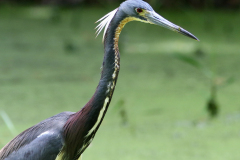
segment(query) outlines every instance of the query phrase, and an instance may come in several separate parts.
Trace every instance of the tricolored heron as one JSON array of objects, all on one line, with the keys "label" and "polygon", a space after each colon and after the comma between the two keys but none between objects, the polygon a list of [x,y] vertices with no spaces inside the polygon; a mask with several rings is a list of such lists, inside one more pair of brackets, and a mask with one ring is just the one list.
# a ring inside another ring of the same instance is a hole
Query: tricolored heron
[{"label": "tricolored heron", "polygon": [[17,136],[4,147],[0,151],[0,160],[79,160],[82,154],[92,141],[105,115],[111,100],[117,80],[120,67],[120,55],[118,47],[118,42],[120,33],[126,23],[134,20],[159,25],[177,32],[194,39],[199,40],[189,32],[165,19],[156,13],[149,4],[141,0],[128,0],[124,2],[116,9],[101,18],[98,22],[102,22],[97,27],[98,35],[105,26],[103,39],[104,41],[104,56],[100,81],[95,92],[92,97],[80,111],[76,112],[63,112],[47,119],[39,123],[24,131]]}]

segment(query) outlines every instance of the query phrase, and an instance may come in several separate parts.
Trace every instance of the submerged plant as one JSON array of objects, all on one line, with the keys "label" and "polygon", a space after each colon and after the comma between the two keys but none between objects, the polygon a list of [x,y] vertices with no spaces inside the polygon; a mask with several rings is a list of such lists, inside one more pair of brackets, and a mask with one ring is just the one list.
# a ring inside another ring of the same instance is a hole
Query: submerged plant
[{"label": "submerged plant", "polygon": [[174,56],[177,59],[195,68],[201,72],[202,72],[204,76],[208,79],[210,84],[209,87],[210,95],[208,99],[206,101],[206,109],[211,119],[212,118],[216,117],[219,113],[220,109],[219,103],[217,102],[217,98],[218,88],[223,85],[227,85],[233,82],[234,81],[233,77],[227,78],[222,78],[218,76],[217,75],[217,74],[204,63],[203,59],[193,57],[189,55],[184,55],[179,53],[175,53]]},{"label": "submerged plant", "polygon": [[126,111],[125,105],[125,101],[122,99],[120,99],[116,104],[114,108],[116,112],[117,112],[121,120],[121,124],[123,125],[127,125],[129,123],[127,109]]}]

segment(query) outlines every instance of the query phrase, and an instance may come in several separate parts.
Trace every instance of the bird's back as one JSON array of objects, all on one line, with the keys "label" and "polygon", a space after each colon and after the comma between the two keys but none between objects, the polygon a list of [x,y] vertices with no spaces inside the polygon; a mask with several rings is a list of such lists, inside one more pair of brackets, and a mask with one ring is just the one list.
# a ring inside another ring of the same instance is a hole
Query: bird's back
[{"label": "bird's back", "polygon": [[70,116],[74,114],[74,112],[63,112],[47,119],[28,129],[24,131],[7,144],[1,151],[0,149],[0,160],[55,160],[56,157],[60,151],[63,145],[63,136],[62,138],[63,127],[66,122],[69,118]]}]

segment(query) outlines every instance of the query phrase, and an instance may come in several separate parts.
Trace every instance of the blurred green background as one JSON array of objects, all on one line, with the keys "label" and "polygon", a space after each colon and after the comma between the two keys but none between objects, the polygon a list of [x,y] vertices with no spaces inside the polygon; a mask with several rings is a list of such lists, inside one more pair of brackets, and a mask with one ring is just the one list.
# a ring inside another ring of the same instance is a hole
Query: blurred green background
[{"label": "blurred green background", "polygon": [[[240,154],[240,86],[240,44],[240,13],[238,0],[206,1],[189,0],[182,1],[150,0],[148,1],[157,12],[167,19],[191,32],[201,40],[198,42],[160,27],[137,22],[132,22],[126,25],[120,37],[121,69],[113,98],[107,114],[92,144],[83,154],[83,159],[130,160],[164,159],[173,160],[240,160]],[[119,6],[120,0],[90,0],[70,0],[34,1],[6,0],[0,2],[0,115],[0,149],[15,136],[24,130],[45,119],[63,111],[77,111],[86,104],[94,92],[100,78],[100,71],[103,55],[102,33],[95,39],[95,22],[107,13]]]}]

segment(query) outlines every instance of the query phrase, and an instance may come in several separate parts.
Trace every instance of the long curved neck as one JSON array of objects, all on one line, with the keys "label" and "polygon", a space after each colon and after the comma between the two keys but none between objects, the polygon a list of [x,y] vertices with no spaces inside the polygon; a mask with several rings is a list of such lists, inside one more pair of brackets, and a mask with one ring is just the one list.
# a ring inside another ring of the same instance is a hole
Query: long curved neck
[{"label": "long curved neck", "polygon": [[120,67],[120,55],[118,47],[118,42],[120,33],[125,24],[133,19],[127,17],[122,11],[117,11],[110,24],[107,30],[104,41],[104,58],[103,60],[101,77],[97,88],[94,94],[87,104],[78,112],[73,115],[66,123],[64,127],[64,138],[65,144],[62,152],[64,159],[73,159],[80,156],[81,154],[87,147],[91,142],[95,135],[104,117],[110,103],[115,87],[117,80]]},{"label": "long curved neck", "polygon": [[[102,72],[100,81],[97,89],[94,95],[95,99],[96,97],[100,97],[105,100],[107,99],[105,98],[109,98],[109,103],[111,99],[117,80],[120,67],[120,55],[118,45],[119,37],[122,30],[126,23],[135,19],[134,18],[128,17],[123,12],[119,11],[118,11],[112,20],[107,30],[104,41],[104,57],[102,67]],[[105,97],[102,96],[105,95]]]},{"label": "long curved neck", "polygon": [[134,18],[128,17],[125,13],[121,11],[117,11],[110,24],[107,30],[104,41],[104,57],[102,67],[102,71],[101,78],[95,93],[92,98],[89,102],[89,107],[96,107],[96,112],[92,111],[94,112],[91,113],[99,115],[98,118],[99,122],[97,128],[98,128],[107,110],[113,94],[116,84],[120,68],[120,55],[118,45],[119,37],[122,30],[126,23],[130,21],[134,20]]}]

